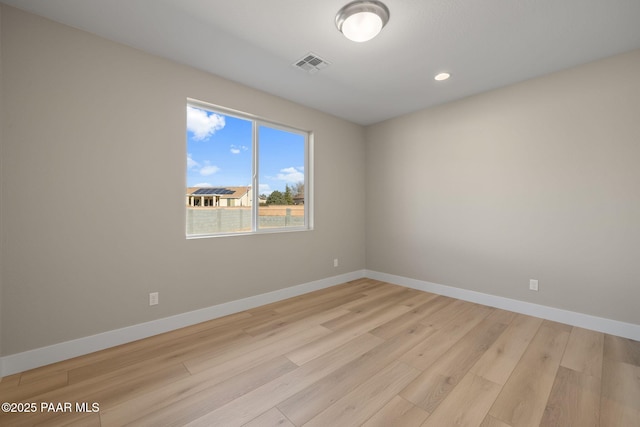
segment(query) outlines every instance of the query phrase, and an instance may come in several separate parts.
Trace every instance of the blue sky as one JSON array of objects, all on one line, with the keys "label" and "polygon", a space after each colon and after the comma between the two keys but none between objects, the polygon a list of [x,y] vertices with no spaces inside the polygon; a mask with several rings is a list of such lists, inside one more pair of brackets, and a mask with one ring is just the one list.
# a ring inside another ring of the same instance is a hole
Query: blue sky
[{"label": "blue sky", "polygon": [[[205,187],[244,186],[251,185],[252,163],[252,125],[251,121],[187,106],[187,187],[201,186]],[[292,185],[298,182],[304,181],[304,135],[285,131],[265,126],[259,126],[260,151],[259,162],[259,194],[269,194],[274,190],[284,191],[286,184]]]}]

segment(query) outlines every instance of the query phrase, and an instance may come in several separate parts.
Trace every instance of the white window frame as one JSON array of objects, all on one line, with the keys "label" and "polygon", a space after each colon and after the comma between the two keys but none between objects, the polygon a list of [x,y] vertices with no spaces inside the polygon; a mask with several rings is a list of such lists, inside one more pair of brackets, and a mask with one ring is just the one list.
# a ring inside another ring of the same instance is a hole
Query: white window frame
[{"label": "white window frame", "polygon": [[[254,115],[190,98],[187,98],[186,107],[190,106],[208,111],[238,118],[244,120],[251,121],[252,125],[252,217],[252,230],[241,232],[227,232],[204,234],[186,234],[186,239],[193,239],[228,236],[244,236],[248,235],[306,231],[313,230],[313,147],[314,135],[312,131],[302,129],[270,120]],[[296,227],[287,227],[259,228],[259,143],[258,130],[260,126],[265,126],[279,130],[298,134],[304,137],[305,144],[304,152],[304,225]],[[187,174],[185,169],[185,188],[188,188],[186,178]],[[186,224],[186,211],[189,207],[185,207],[185,219],[183,224]],[[185,146],[185,157],[187,150]],[[185,138],[185,145],[188,139]]]}]

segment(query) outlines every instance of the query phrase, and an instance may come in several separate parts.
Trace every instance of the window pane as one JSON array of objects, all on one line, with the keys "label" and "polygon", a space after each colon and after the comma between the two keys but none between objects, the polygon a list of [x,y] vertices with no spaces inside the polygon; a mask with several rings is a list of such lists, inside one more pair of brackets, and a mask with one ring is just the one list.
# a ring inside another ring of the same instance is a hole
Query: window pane
[{"label": "window pane", "polygon": [[189,105],[187,105],[187,151],[186,234],[191,235],[248,232],[252,230],[252,151],[253,125],[251,121]]},{"label": "window pane", "polygon": [[259,125],[258,130],[259,150],[258,154],[259,172],[258,180],[259,186],[260,202],[258,218],[258,229],[297,227],[302,227],[306,226],[305,215],[305,161],[306,135],[265,125]]}]

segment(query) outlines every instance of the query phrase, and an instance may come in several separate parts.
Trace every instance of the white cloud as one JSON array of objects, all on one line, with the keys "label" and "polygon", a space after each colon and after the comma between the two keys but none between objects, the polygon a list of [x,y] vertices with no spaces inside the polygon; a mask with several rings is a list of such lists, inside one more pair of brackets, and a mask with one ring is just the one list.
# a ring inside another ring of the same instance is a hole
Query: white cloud
[{"label": "white cloud", "polygon": [[189,106],[187,106],[187,130],[193,133],[194,139],[198,141],[207,139],[220,129],[224,128],[225,124],[225,117],[214,113],[208,113],[203,110]]},{"label": "white cloud", "polygon": [[233,154],[240,154],[241,151],[246,151],[250,148],[248,147],[243,145],[241,146],[231,145],[230,148],[230,152]]},{"label": "white cloud", "polygon": [[259,194],[264,194],[269,195],[272,191],[269,184],[259,184]]},{"label": "white cloud", "polygon": [[303,168],[290,167],[286,168],[280,170],[275,179],[283,181],[287,183],[296,183],[304,181],[304,173]]},{"label": "white cloud", "polygon": [[199,183],[194,185],[193,187],[211,187],[213,186],[209,183],[205,183],[207,182],[203,183]]},{"label": "white cloud", "polygon": [[220,171],[220,168],[214,165],[206,165],[200,169],[200,174],[203,176],[207,176],[212,175]]},{"label": "white cloud", "polygon": [[197,161],[193,160],[193,159],[190,153],[188,153],[187,156],[187,165],[188,169],[192,169],[200,166],[200,165]]}]

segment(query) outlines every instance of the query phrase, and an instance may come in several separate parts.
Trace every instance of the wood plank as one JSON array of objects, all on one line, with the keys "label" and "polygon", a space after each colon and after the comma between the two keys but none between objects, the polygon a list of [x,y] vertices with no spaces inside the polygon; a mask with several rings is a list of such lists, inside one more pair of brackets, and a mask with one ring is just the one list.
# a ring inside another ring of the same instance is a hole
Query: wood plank
[{"label": "wood plank", "polygon": [[335,425],[360,425],[374,414],[388,402],[403,388],[419,374],[418,370],[401,362],[396,361],[385,368],[309,421],[305,427],[323,427]]},{"label": "wood plank", "polygon": [[[469,304],[458,312],[450,314],[448,323],[442,324],[441,328],[423,342],[413,348],[403,355],[400,360],[413,366],[423,371],[433,364],[456,343],[493,311],[493,309],[473,304]],[[432,322],[420,322],[426,324],[432,327]],[[438,314],[445,310],[441,310],[435,314]]]},{"label": "wood plank", "polygon": [[17,386],[20,382],[20,381],[22,374],[20,373],[16,373],[18,374],[15,374],[3,377],[0,377],[0,391],[9,387],[13,387]]},{"label": "wood plank", "polygon": [[188,413],[191,417],[195,418],[225,404],[257,387],[275,379],[298,367],[283,356],[278,356],[259,365],[221,382],[218,377],[205,375],[190,376],[158,388],[151,393],[141,395],[101,411],[103,426],[120,426],[132,423],[138,425],[178,425],[184,421],[182,413]]},{"label": "wood plank", "polygon": [[61,388],[68,384],[68,377],[67,372],[62,371],[62,372],[57,371],[47,376],[38,377],[39,381],[32,381],[9,388],[9,387],[2,391],[2,402],[18,402],[26,400],[31,396],[37,395]]},{"label": "wood plank", "polygon": [[[222,360],[232,360],[248,352],[252,352],[265,347],[273,346],[281,340],[285,340],[293,336],[307,333],[311,328],[317,332],[321,330],[327,333],[332,332],[323,327],[318,324],[334,316],[340,316],[346,312],[342,310],[331,310],[323,314],[315,314],[294,324],[267,333],[256,337],[252,337],[250,341],[237,345],[225,347],[222,351],[217,351],[216,354],[207,353],[193,357],[188,358],[184,360],[185,366],[193,373],[201,371],[213,366],[218,366]],[[298,346],[286,349],[282,349],[286,352],[292,350]]]},{"label": "wood plank", "polygon": [[[133,367],[136,372],[131,372],[127,375],[121,374],[113,377],[109,374],[98,377],[106,380],[102,381],[87,381],[69,389],[73,391],[73,398],[66,401],[76,401],[80,402],[87,401],[100,403],[102,409],[107,409],[111,406],[143,394],[154,391],[165,385],[186,377],[188,373],[182,364],[176,363],[169,367],[165,365],[158,367],[151,365],[144,368],[140,366]],[[105,379],[111,377],[109,381]]]},{"label": "wood plank", "polygon": [[415,308],[424,304],[438,297],[438,295],[431,293],[417,290],[413,290],[414,292],[414,296],[402,301],[401,304],[405,305],[412,308]]},{"label": "wood plank", "polygon": [[277,408],[273,408],[265,413],[251,421],[242,427],[268,427],[272,426],[293,427],[297,427],[289,421]]},{"label": "wood plank", "polygon": [[257,366],[264,362],[311,342],[330,333],[329,330],[320,326],[313,327],[282,339],[271,342],[267,345],[252,349],[249,348],[245,351],[241,348],[226,353],[214,358],[205,359],[199,358],[195,360],[188,360],[183,363],[192,374],[208,371],[206,376],[215,376],[221,380],[229,378],[240,373],[249,368]]},{"label": "wood plank", "polygon": [[[487,415],[481,424],[480,427],[514,427],[510,425],[489,415]],[[561,426],[556,426],[559,427]]]},{"label": "wood plank", "polygon": [[261,386],[223,406],[187,424],[191,426],[222,426],[227,427],[240,426],[250,421],[278,404],[293,395],[336,370],[382,343],[381,339],[370,334],[366,334],[358,337],[349,343],[314,360],[268,383]]},{"label": "wood plank", "polygon": [[404,331],[400,334],[376,347],[312,384],[278,404],[279,409],[296,425],[302,425],[342,397],[350,392],[384,367],[391,363],[414,346],[423,341],[435,331],[424,325],[419,324]]},{"label": "wood plank", "polygon": [[[409,385],[400,393],[402,397],[431,413],[447,398],[450,393],[466,375],[469,370],[507,327],[507,325],[489,316],[471,330],[440,358],[426,369]],[[481,418],[478,423],[482,422]]]},{"label": "wood plank", "polygon": [[385,282],[373,279],[367,279],[372,286],[368,289],[363,291],[364,294],[368,296],[372,296],[380,293],[381,289],[386,289],[387,292],[391,292],[405,287],[398,285]]},{"label": "wood plank", "polygon": [[101,422],[99,413],[93,413],[89,414],[68,414],[66,416],[53,420],[49,420],[41,424],[34,425],[34,427],[40,427],[38,426],[49,427],[101,427]]},{"label": "wood plank", "polygon": [[454,302],[454,299],[442,296],[436,296],[435,298],[431,298],[426,302],[418,306],[409,312],[397,318],[385,323],[371,331],[372,334],[386,339],[390,338],[416,323],[421,321]]},{"label": "wood plank", "polygon": [[[89,372],[91,376],[99,375],[103,372],[120,368],[109,364],[119,360],[121,367],[129,364],[123,362],[126,358],[136,357],[140,360],[145,360],[149,357],[153,357],[160,353],[168,354],[169,348],[178,348],[182,351],[194,353],[194,349],[179,344],[184,342],[195,348],[212,345],[204,342],[208,335],[218,345],[224,341],[239,341],[239,337],[247,335],[240,331],[230,329],[229,323],[236,325],[247,325],[257,322],[264,321],[264,317],[256,318],[245,313],[237,313],[237,315],[230,315],[177,330],[153,336],[145,339],[114,347],[32,370],[24,373],[22,381],[26,382],[37,381],[56,372],[73,372],[70,382],[82,381],[82,372]],[[105,369],[100,369],[101,363],[109,367]]]},{"label": "wood plank", "polygon": [[640,366],[640,342],[625,338],[614,336],[608,334],[605,335],[604,350],[604,357],[610,360],[616,361],[633,365]]},{"label": "wood plank", "polygon": [[[603,365],[600,417],[600,426],[618,426],[622,427],[633,426],[640,426],[640,367],[629,363],[619,362],[605,358]],[[619,355],[622,353],[615,353]]]},{"label": "wood plank", "polygon": [[359,283],[352,283],[345,287],[337,286],[306,294],[271,304],[277,312],[287,314],[305,310],[328,301],[333,301],[336,307],[347,303],[351,303],[357,300],[350,297],[355,295],[359,298],[367,297],[366,291],[371,289],[383,287],[384,285],[380,283],[375,283],[365,279]]},{"label": "wood plank", "polygon": [[604,342],[604,334],[596,331],[592,331],[577,327],[573,327],[571,332],[563,358],[560,365],[593,377],[601,378]]},{"label": "wood plank", "polygon": [[504,324],[505,326],[509,326],[518,315],[517,313],[510,311],[498,309],[493,309],[486,319],[491,321]]},{"label": "wood plank", "polygon": [[212,334],[206,330],[194,334],[178,337],[170,343],[157,347],[145,347],[114,357],[98,361],[68,370],[69,383],[73,384],[94,376],[99,375],[138,363],[146,363],[157,358],[160,353],[164,358],[169,357],[173,360],[179,360],[183,355],[204,354],[209,354],[211,348],[220,348],[229,345],[248,342],[250,337],[240,331],[228,330],[221,334]]},{"label": "wood plank", "polygon": [[542,319],[532,317],[519,314],[501,335],[471,369],[472,372],[492,382],[503,385],[507,380],[526,349],[537,332],[542,323]]},{"label": "wood plank", "polygon": [[214,335],[224,335],[223,330],[229,327],[228,323],[236,323],[249,319],[253,322],[252,316],[246,313],[237,313],[209,321],[143,339],[92,353],[30,370],[23,373],[21,381],[27,382],[36,381],[43,377],[49,376],[56,372],[65,372],[81,368],[90,364],[95,364],[125,357],[134,352],[152,349],[156,355],[164,345],[171,345],[181,338],[207,330]]},{"label": "wood plank", "polygon": [[[412,308],[406,305],[406,303],[421,296],[414,289],[407,291],[398,291],[394,294],[386,295],[364,303],[358,304],[358,307],[349,307],[349,313],[343,316],[337,317],[321,324],[324,326],[335,331],[349,327],[359,322],[367,316],[374,316],[384,312],[388,309],[395,306],[400,305],[405,309],[403,312],[408,312]],[[348,307],[347,303],[342,307]]]},{"label": "wood plank", "polygon": [[285,355],[296,364],[301,365],[320,356],[321,355],[346,343],[352,339],[358,336],[368,332],[372,329],[411,310],[411,308],[403,305],[396,305],[388,308],[379,313],[375,312],[364,316],[357,322],[352,323],[347,327],[340,329],[335,333],[329,334],[314,341],[298,348]]},{"label": "wood plank", "polygon": [[[152,391],[166,384],[189,375],[186,369],[182,364],[176,363],[169,368],[163,365],[160,369],[153,365],[141,367],[137,366],[122,369],[118,374],[111,373],[102,375],[80,383],[72,384],[57,390],[34,396],[29,400],[39,402],[98,402],[102,410],[137,395]],[[37,412],[26,414],[20,414],[20,425],[32,426],[40,423],[51,424],[67,420],[69,414],[58,412]],[[0,425],[9,425],[4,418],[8,414],[0,413]]]},{"label": "wood plank", "polygon": [[463,427],[477,427],[482,423],[493,403],[501,390],[501,386],[469,372],[462,379],[422,425],[424,427],[439,427],[451,425]]},{"label": "wood plank", "polygon": [[405,426],[408,427],[421,425],[429,415],[425,410],[414,405],[401,397],[397,395],[364,423],[361,427],[389,427],[387,426],[401,427]]},{"label": "wood plank", "polygon": [[557,330],[560,332],[564,332],[571,333],[573,327],[570,325],[553,321],[545,319],[542,324],[546,327],[552,328]]},{"label": "wood plank", "polygon": [[421,322],[427,326],[435,329],[439,329],[450,324],[452,320],[455,316],[468,311],[477,306],[476,304],[470,302],[459,300],[454,300],[453,304],[447,305],[445,309],[436,311],[436,312],[424,318]]},{"label": "wood plank", "polygon": [[[296,311],[280,315],[273,319],[244,329],[245,332],[253,336],[257,336],[294,324],[300,320],[307,320],[313,315],[324,316],[330,311],[336,313],[347,313],[347,310],[340,311],[341,307],[349,302],[356,301],[360,301],[362,297],[360,294],[353,294],[344,297],[340,301],[330,300],[320,304],[313,305],[303,310]],[[338,317],[337,315],[329,318]],[[319,320],[318,324],[323,323]]]},{"label": "wood plank", "polygon": [[552,325],[548,325],[543,322],[527,349],[497,398],[489,413],[494,417],[507,423],[514,427],[527,426],[538,426],[543,415],[565,347],[568,341],[569,333],[563,328],[557,328]]},{"label": "wood plank", "polygon": [[[352,288],[360,285],[352,285],[348,282],[345,283],[288,298],[263,305],[246,310],[250,314],[255,315],[265,311],[273,311],[279,314],[286,314],[301,310],[303,310],[313,304],[316,297],[318,304],[333,298],[333,295],[348,294]],[[291,310],[287,310],[287,307],[291,307]]]},{"label": "wood plank", "polygon": [[365,297],[360,300],[345,304],[342,307],[356,313],[365,313],[372,310],[379,310],[381,307],[390,305],[411,297],[416,295],[420,292],[415,290],[394,285],[390,287],[383,287],[372,290],[365,293]]},{"label": "wood plank", "polygon": [[595,427],[599,425],[600,390],[601,382],[599,377],[592,376],[560,366],[540,425],[547,426],[568,426]]},{"label": "wood plank", "polygon": [[309,312],[307,316],[301,318],[294,322],[288,322],[276,328],[270,328],[264,332],[251,334],[254,338],[262,340],[279,335],[285,335],[300,332],[307,328],[320,325],[349,313],[349,310],[342,307],[337,307],[328,310],[317,312]]}]

